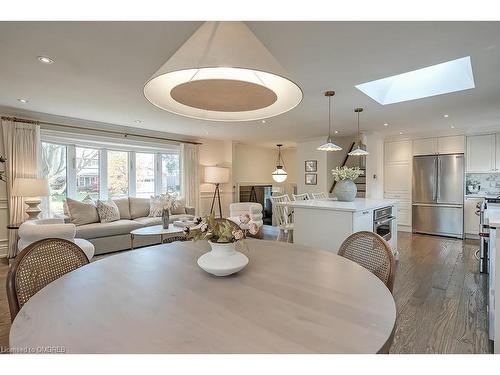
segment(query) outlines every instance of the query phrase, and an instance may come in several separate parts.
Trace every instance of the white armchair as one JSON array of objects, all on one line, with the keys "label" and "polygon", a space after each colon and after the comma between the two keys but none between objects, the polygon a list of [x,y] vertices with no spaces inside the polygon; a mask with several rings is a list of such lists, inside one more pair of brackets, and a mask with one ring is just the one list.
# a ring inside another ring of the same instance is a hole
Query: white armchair
[{"label": "white armchair", "polygon": [[94,245],[88,241],[84,239],[75,238],[76,230],[76,225],[69,223],[64,223],[64,218],[56,218],[52,219],[29,220],[21,224],[18,233],[19,237],[18,246],[18,251],[20,251],[32,243],[45,238],[62,238],[73,242],[80,247],[87,256],[90,261],[94,254]]},{"label": "white armchair", "polygon": [[263,208],[261,204],[252,202],[243,202],[241,203],[231,203],[229,208],[230,212],[230,216],[229,219],[239,224],[242,229],[249,229],[248,223],[247,225],[242,225],[239,220],[239,216],[243,214],[249,214],[251,222],[255,222],[260,228],[263,224]]}]

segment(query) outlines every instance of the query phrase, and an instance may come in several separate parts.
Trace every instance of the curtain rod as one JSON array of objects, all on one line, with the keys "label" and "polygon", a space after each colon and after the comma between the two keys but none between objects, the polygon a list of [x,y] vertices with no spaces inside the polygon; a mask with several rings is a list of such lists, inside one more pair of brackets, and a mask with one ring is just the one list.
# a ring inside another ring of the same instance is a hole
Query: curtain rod
[{"label": "curtain rod", "polygon": [[2,116],[1,119],[4,120],[16,121],[17,122],[35,124],[42,124],[61,127],[76,129],[81,130],[88,130],[111,134],[123,135],[126,139],[129,136],[152,139],[168,141],[188,144],[201,145],[201,143],[192,141],[185,141],[176,139],[161,137],[143,135],[139,134],[127,133],[117,131],[109,130],[104,130],[92,128],[86,128],[78,126],[62,124],[48,122],[42,121],[38,121],[14,117],[10,117]]}]

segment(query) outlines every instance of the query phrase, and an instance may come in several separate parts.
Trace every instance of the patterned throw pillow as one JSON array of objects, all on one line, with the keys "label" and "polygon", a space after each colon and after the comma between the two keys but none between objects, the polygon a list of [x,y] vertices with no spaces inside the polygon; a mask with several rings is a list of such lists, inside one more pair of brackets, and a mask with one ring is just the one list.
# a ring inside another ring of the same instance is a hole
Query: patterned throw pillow
[{"label": "patterned throw pillow", "polygon": [[172,214],[186,214],[186,211],[185,206],[186,206],[184,198],[180,198],[176,200],[173,206],[170,211],[171,211]]},{"label": "patterned throw pillow", "polygon": [[108,201],[104,201],[98,200],[96,205],[101,224],[102,223],[106,223],[116,221],[120,219],[120,215],[119,210],[116,204],[113,200],[109,199]]},{"label": "patterned throw pillow", "polygon": [[157,196],[151,196],[150,199],[150,208],[149,217],[161,217],[164,205],[164,199],[163,195],[159,195]]}]

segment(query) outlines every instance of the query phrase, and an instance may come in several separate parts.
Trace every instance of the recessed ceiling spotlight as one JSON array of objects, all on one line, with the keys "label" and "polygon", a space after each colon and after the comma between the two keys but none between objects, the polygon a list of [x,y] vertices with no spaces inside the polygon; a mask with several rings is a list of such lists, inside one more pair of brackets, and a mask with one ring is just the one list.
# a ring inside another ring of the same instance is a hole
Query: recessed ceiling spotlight
[{"label": "recessed ceiling spotlight", "polygon": [[134,123],[139,124],[143,123],[142,122],[141,120],[134,120]]},{"label": "recessed ceiling spotlight", "polygon": [[448,114],[444,114],[444,118],[448,118],[450,116]]},{"label": "recessed ceiling spotlight", "polygon": [[46,64],[53,64],[54,62],[54,60],[49,57],[45,56],[39,56],[37,57],[40,62]]},{"label": "recessed ceiling spotlight", "polygon": [[20,102],[24,104],[28,103],[28,100],[26,99],[20,98],[16,99]]},{"label": "recessed ceiling spotlight", "polygon": [[398,133],[401,135],[404,133],[401,131]]},{"label": "recessed ceiling spotlight", "polygon": [[382,124],[386,127],[390,124],[387,123]]},{"label": "recessed ceiling spotlight", "polygon": [[337,134],[340,132],[337,130],[335,130],[334,133]]},{"label": "recessed ceiling spotlight", "polygon": [[266,123],[266,120],[264,120],[260,121],[264,124]]},{"label": "recessed ceiling spotlight", "polygon": [[453,129],[456,127],[453,125],[451,125],[450,128]]}]

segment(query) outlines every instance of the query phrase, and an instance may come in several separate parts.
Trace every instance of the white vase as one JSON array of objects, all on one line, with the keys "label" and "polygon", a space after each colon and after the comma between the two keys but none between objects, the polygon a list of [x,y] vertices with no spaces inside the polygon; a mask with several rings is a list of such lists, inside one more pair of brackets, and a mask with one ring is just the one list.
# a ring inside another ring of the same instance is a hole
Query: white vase
[{"label": "white vase", "polygon": [[209,241],[212,250],[198,258],[197,262],[200,267],[207,272],[216,276],[227,276],[237,272],[244,268],[248,264],[249,260],[245,255],[237,251],[236,250],[236,242],[230,243],[218,243]]},{"label": "white vase", "polygon": [[333,192],[336,197],[337,197],[339,201],[345,201],[349,202],[354,201],[357,193],[357,187],[355,183],[351,180],[341,180],[343,181],[338,181],[335,187]]}]

